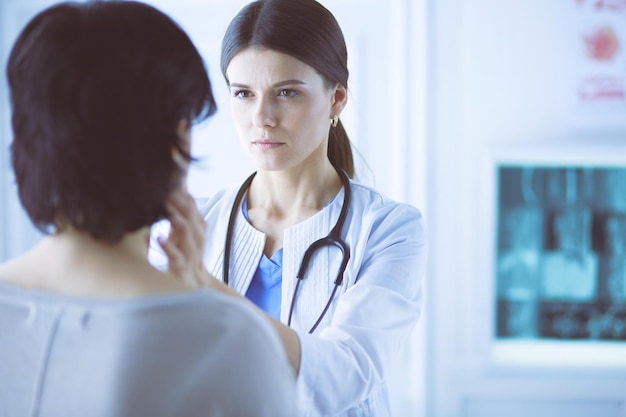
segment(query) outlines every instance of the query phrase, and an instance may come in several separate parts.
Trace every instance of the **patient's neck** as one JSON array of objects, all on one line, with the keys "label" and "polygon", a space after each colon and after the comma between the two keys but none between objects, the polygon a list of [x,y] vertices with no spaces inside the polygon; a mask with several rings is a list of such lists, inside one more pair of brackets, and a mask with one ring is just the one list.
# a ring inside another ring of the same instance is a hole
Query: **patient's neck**
[{"label": "patient's neck", "polygon": [[0,279],[21,286],[40,290],[84,296],[131,296],[144,294],[188,290],[182,283],[150,266],[147,258],[149,227],[125,235],[119,242],[111,243],[98,240],[83,232],[67,229],[45,238],[31,250],[0,266]]}]

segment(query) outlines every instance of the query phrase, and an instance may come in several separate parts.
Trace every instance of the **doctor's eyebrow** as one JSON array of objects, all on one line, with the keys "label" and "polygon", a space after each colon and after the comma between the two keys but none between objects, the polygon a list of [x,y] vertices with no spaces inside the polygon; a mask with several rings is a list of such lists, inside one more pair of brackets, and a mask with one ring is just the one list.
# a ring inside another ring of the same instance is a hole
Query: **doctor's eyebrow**
[{"label": "doctor's eyebrow", "polygon": [[[308,84],[303,81],[295,79],[291,79],[289,80],[278,82],[271,87],[278,88],[290,85],[304,85]],[[238,83],[230,83],[229,86],[231,88],[242,88],[246,89],[251,88],[247,85]]]}]

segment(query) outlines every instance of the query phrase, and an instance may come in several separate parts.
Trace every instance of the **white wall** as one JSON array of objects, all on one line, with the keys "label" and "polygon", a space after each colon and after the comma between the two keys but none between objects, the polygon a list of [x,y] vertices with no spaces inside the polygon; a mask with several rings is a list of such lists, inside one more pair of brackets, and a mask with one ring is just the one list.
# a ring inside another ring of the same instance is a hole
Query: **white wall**
[{"label": "white wall", "polygon": [[[552,1],[434,0],[429,2],[428,83],[429,87],[428,174],[427,203],[431,244],[428,302],[427,341],[427,416],[464,417],[518,416],[551,417],[571,416],[608,417],[626,416],[626,368],[622,365],[588,366],[590,354],[596,358],[604,356],[604,347],[579,350],[577,356],[556,366],[551,366],[550,351],[543,347],[534,353],[547,364],[537,366],[497,363],[491,353],[493,326],[493,278],[490,267],[493,248],[494,196],[492,165],[498,154],[522,160],[603,160],[626,163],[626,129],[617,123],[604,123],[605,114],[596,115],[596,123],[581,123],[582,115],[573,107],[568,83],[578,70],[567,36],[574,33],[573,0]],[[555,357],[572,351],[561,345],[551,352]],[[626,15],[619,24],[626,25]]]}]

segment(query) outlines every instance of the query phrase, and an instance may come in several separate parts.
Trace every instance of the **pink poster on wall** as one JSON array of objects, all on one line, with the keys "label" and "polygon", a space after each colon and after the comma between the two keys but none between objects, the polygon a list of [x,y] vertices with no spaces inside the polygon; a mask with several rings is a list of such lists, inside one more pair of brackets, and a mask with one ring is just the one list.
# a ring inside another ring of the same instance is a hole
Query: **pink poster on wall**
[{"label": "pink poster on wall", "polygon": [[568,95],[572,105],[568,106],[571,111],[569,119],[578,125],[593,128],[626,128],[626,0],[571,0],[573,9],[574,31],[567,31],[570,57],[567,61],[571,67],[565,71],[569,74]]}]

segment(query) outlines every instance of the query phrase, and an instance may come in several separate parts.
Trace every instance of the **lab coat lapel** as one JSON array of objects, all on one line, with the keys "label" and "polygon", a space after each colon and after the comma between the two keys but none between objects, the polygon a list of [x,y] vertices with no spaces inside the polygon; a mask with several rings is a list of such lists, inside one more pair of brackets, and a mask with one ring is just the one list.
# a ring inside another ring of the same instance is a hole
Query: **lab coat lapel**
[{"label": "lab coat lapel", "polygon": [[241,210],[239,210],[235,223],[230,265],[231,287],[241,294],[245,294],[249,286],[260,261],[265,243],[265,234],[255,229],[245,218]]}]

